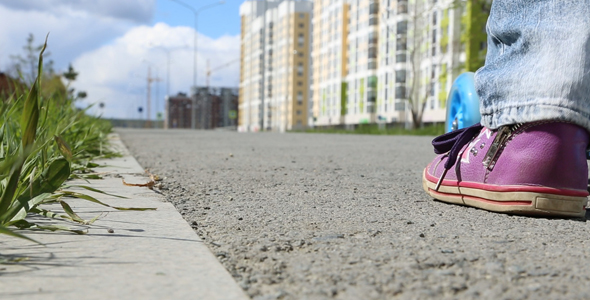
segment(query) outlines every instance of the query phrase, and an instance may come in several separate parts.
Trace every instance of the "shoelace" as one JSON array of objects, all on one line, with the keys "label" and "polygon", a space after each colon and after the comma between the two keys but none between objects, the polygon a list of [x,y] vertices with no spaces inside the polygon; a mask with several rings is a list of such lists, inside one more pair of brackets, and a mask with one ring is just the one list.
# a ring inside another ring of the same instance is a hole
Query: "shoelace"
[{"label": "shoelace", "polygon": [[468,143],[472,140],[474,136],[480,132],[483,127],[479,122],[477,124],[461,129],[444,134],[433,139],[432,144],[434,147],[434,152],[437,154],[442,154],[447,153],[448,159],[444,166],[444,170],[436,186],[435,190],[437,192],[447,172],[455,163],[458,157],[460,150]]}]

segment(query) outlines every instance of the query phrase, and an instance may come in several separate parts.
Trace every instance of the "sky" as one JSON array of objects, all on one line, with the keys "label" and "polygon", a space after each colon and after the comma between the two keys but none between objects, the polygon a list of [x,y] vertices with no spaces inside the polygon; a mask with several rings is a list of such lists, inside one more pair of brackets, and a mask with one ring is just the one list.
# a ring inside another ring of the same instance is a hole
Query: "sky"
[{"label": "sky", "polygon": [[[78,78],[69,86],[78,91],[85,91],[89,96],[76,106],[82,107],[95,103],[104,103],[104,109],[96,105],[90,111],[108,118],[146,118],[148,69],[153,79],[151,86],[151,118],[155,119],[157,110],[162,113],[169,83],[169,93],[188,92],[193,82],[193,49],[195,16],[191,10],[171,0],[0,0],[0,19],[3,25],[0,29],[0,72],[9,71],[14,62],[12,57],[16,55],[24,56],[23,48],[29,34],[33,34],[35,46],[40,44],[49,32],[46,62],[53,59],[56,72],[61,73],[67,70],[69,63],[79,73]],[[197,85],[205,85],[207,60],[213,70],[209,85],[237,87],[239,83],[239,54],[240,24],[239,7],[244,0],[227,0],[222,4],[210,6],[198,13],[197,64]],[[195,9],[220,2],[217,0],[180,0]],[[143,107],[143,113],[139,113],[138,107]]]}]

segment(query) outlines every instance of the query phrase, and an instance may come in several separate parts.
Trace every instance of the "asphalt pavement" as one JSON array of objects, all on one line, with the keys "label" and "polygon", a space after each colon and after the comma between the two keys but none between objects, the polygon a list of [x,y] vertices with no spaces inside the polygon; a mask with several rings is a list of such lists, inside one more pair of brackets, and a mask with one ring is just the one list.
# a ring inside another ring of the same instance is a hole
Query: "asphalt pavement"
[{"label": "asphalt pavement", "polygon": [[124,142],[141,165],[164,178],[162,191],[167,201],[171,202],[248,295],[254,299],[562,299],[590,299],[590,268],[587,268],[590,225],[586,220],[534,218],[493,213],[477,209],[433,201],[421,188],[422,170],[434,156],[430,143],[432,137],[340,135],[289,133],[244,133],[213,131],[117,129]]}]

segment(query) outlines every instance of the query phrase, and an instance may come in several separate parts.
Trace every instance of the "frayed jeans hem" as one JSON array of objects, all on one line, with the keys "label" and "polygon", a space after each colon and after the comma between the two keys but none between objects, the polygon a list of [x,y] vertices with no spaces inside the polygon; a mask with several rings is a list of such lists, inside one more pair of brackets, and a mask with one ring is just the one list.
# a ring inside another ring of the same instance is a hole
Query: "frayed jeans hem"
[{"label": "frayed jeans hem", "polygon": [[590,113],[584,113],[568,108],[559,106],[542,104],[534,104],[532,105],[523,105],[519,106],[505,107],[486,113],[482,112],[481,117],[481,124],[493,130],[505,125],[510,125],[520,123],[527,123],[548,120],[560,121],[575,124],[584,128],[590,133]]}]

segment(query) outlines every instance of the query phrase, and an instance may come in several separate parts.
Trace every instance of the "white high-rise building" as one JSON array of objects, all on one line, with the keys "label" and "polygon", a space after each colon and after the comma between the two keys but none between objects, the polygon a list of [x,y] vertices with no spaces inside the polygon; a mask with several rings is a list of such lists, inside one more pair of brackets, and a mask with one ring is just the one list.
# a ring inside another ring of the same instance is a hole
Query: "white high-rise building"
[{"label": "white high-rise building", "polygon": [[349,24],[348,17],[350,6],[345,0],[316,0],[314,4],[313,19],[313,37],[312,54],[313,76],[312,84],[313,116],[311,123],[315,126],[326,126],[334,124],[343,124],[346,113],[346,77],[348,73],[348,44],[347,40]]},{"label": "white high-rise building", "polygon": [[307,128],[310,92],[309,88],[310,84],[311,14],[313,3],[310,1],[274,0],[258,1],[250,0],[243,3],[240,8],[240,13],[242,20],[241,43],[241,63],[239,115],[238,131],[259,131],[263,130],[282,131]]},{"label": "white high-rise building", "polygon": [[414,117],[412,112],[423,112],[423,122],[444,122],[446,98],[453,79],[459,74],[461,65],[460,30],[461,9],[453,8],[453,0],[380,0],[316,0],[314,8],[313,24],[314,32],[312,59],[314,74],[312,89],[313,93],[313,113],[316,126],[338,125],[342,126],[381,122],[385,123],[402,122],[410,126]]},{"label": "white high-rise building", "polygon": [[444,122],[446,99],[453,80],[461,72],[464,56],[460,41],[462,8],[455,6],[455,0],[317,0],[313,1],[279,0],[254,1],[250,0],[243,3],[240,9],[242,20],[239,131],[257,131],[264,130],[283,131],[314,126],[351,126],[370,123],[404,123],[410,128],[414,119],[426,122]]}]

